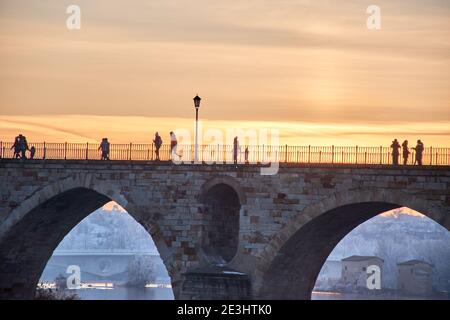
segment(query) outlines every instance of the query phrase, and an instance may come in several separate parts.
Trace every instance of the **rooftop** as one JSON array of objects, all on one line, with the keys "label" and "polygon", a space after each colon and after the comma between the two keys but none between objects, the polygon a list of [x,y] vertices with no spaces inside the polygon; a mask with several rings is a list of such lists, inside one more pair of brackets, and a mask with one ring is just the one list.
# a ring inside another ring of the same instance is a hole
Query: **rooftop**
[{"label": "rooftop", "polygon": [[376,256],[365,256],[353,255],[342,259],[342,261],[365,261],[372,260],[374,259],[379,260],[382,262],[384,262],[384,260]]},{"label": "rooftop", "polygon": [[430,266],[434,266],[433,265],[425,261],[416,259],[412,259],[412,260],[405,261],[400,263],[397,263],[397,265],[410,265],[425,264]]}]

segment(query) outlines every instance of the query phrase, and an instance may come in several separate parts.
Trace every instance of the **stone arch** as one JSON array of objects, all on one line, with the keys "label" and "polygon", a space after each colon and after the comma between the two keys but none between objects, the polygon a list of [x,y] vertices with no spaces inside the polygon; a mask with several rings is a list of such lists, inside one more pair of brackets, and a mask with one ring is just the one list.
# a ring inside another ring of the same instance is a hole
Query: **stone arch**
[{"label": "stone arch", "polygon": [[208,180],[202,185],[200,195],[200,202],[203,202],[205,200],[205,196],[210,189],[216,185],[220,184],[224,184],[229,186],[235,191],[238,196],[239,200],[241,206],[246,204],[247,200],[246,195],[238,181],[234,178],[230,176],[224,175],[219,175],[221,176],[216,176]]},{"label": "stone arch", "polygon": [[78,174],[68,178],[62,179],[39,189],[32,194],[27,198],[17,207],[10,212],[7,217],[0,226],[0,240],[15,224],[23,219],[30,211],[52,198],[71,189],[80,188],[84,188],[91,189],[104,195],[112,199],[124,208],[128,207],[128,202],[118,188],[110,185],[106,186],[92,183],[93,178],[92,174]]},{"label": "stone arch", "polygon": [[204,223],[203,235],[201,241],[201,256],[209,264],[223,265],[229,263],[235,256],[238,251],[239,241],[240,217],[240,213],[242,206],[246,201],[245,194],[237,181],[233,178],[229,176],[216,176],[205,183],[202,187],[199,199],[201,204],[203,205]]},{"label": "stone arch", "polygon": [[[0,267],[0,299],[32,299],[40,276],[47,262],[55,249],[67,233],[77,224],[88,215],[109,201],[115,201],[128,211],[151,235],[171,277],[177,274],[172,265],[167,246],[156,223],[127,201],[127,196],[120,191],[119,187],[94,181],[91,174],[80,174],[59,181],[37,190],[10,213],[0,227],[0,259],[2,263]],[[172,281],[180,281],[176,276]]]},{"label": "stone arch", "polygon": [[407,207],[420,212],[450,230],[450,205],[442,201],[428,201],[425,195],[410,194],[402,191],[379,189],[374,188],[343,191],[335,194],[304,209],[294,217],[279,231],[275,235],[257,258],[257,265],[255,269],[253,288],[255,295],[261,298],[284,299],[309,299],[317,277],[324,262],[339,241],[360,224],[383,212],[400,207]]}]

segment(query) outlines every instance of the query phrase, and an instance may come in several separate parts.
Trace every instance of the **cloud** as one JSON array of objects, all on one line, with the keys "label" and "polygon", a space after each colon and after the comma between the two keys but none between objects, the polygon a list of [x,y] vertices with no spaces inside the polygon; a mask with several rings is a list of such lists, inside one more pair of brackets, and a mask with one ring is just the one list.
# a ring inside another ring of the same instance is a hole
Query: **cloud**
[{"label": "cloud", "polygon": [[191,97],[197,93],[206,98],[202,116],[210,119],[333,122],[360,122],[377,121],[387,123],[450,120],[448,111],[450,74],[450,34],[449,7],[442,1],[421,2],[417,1],[381,1],[383,23],[381,32],[369,32],[365,27],[365,2],[295,1],[288,0],[210,1],[78,1],[82,9],[82,30],[74,32],[65,29],[65,7],[69,2],[42,1],[36,2],[19,0],[0,2],[0,113],[13,115],[34,113],[53,114],[128,115],[163,117],[188,117],[192,115]]}]

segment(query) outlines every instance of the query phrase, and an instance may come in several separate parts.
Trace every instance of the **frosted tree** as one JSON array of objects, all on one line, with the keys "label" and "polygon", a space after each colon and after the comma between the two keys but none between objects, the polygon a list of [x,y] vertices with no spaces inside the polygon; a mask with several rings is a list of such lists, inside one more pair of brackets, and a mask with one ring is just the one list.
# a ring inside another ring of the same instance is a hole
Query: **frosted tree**
[{"label": "frosted tree", "polygon": [[140,255],[135,255],[129,263],[127,270],[128,274],[128,278],[127,285],[135,287],[143,287],[150,282],[155,281],[155,266],[150,256]]}]

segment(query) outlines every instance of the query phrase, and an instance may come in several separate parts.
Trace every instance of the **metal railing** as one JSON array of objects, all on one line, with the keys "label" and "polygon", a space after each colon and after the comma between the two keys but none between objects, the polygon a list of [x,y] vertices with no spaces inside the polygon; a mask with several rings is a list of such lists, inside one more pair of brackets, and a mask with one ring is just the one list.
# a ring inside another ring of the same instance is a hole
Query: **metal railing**
[{"label": "metal railing", "polygon": [[[247,162],[252,163],[267,163],[271,162],[290,163],[357,164],[392,164],[392,151],[391,147],[329,146],[291,146],[287,145],[275,146],[260,145],[256,146],[248,146],[242,145],[238,153],[238,163],[246,163],[244,148],[248,148]],[[84,160],[100,160],[101,152],[97,143],[28,143],[29,147],[35,146],[34,159]],[[110,144],[109,160],[127,160],[156,161],[155,144],[140,144],[131,143],[127,144]],[[199,161],[210,163],[233,163],[233,145],[199,145]],[[450,148],[444,148],[426,147],[423,153],[423,165],[450,165]],[[175,160],[194,161],[194,145],[177,145],[177,153],[182,157]],[[0,158],[14,158],[13,142],[0,142]],[[159,151],[161,161],[171,160],[171,145],[162,145]],[[408,165],[413,165],[415,161],[414,149],[410,148],[410,154],[408,160]],[[400,151],[399,163],[403,162],[402,155]],[[26,151],[28,157],[30,152]]]}]

